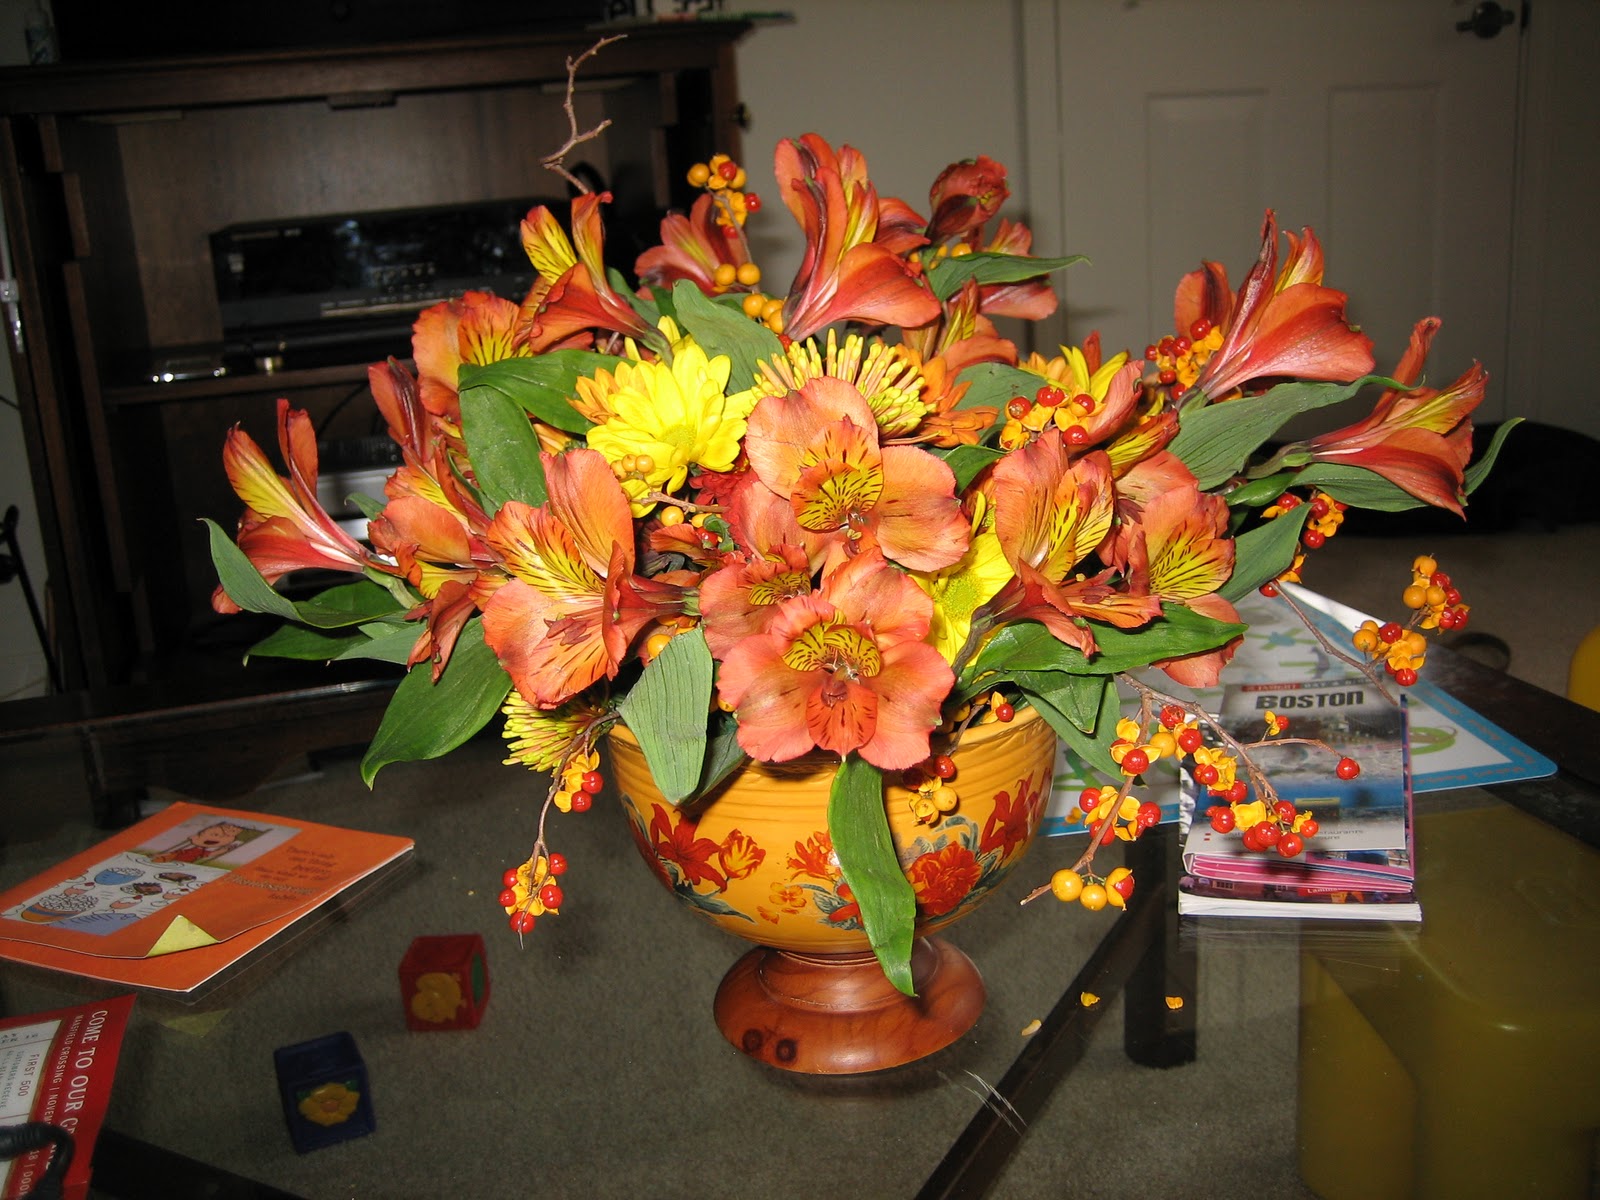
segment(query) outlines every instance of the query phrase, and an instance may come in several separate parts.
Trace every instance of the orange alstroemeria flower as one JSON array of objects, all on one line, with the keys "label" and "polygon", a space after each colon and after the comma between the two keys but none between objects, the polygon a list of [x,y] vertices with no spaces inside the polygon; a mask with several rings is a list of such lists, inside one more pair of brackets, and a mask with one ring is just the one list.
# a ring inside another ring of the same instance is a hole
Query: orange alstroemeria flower
[{"label": "orange alstroemeria flower", "polygon": [[614,677],[636,635],[652,621],[681,612],[681,589],[633,576],[635,555],[630,506],[607,462],[596,451],[579,449],[558,457],[541,454],[549,502],[537,509],[516,501],[507,501],[491,522],[485,539],[509,576],[483,604],[485,638],[523,697],[541,708],[552,708],[602,678]]},{"label": "orange alstroemeria flower", "polygon": [[[237,543],[269,584],[297,569],[315,568],[360,574],[370,567],[385,570],[387,566],[341,529],[317,499],[318,460],[315,429],[307,412],[291,408],[287,399],[279,398],[277,409],[279,448],[290,475],[281,478],[256,442],[237,424],[227,433],[223,453],[224,467],[233,489],[247,507],[238,524]],[[240,611],[220,586],[213,591],[212,607],[223,614]]]},{"label": "orange alstroemeria flower", "polygon": [[699,595],[705,635],[712,654],[720,659],[745,638],[765,633],[783,601],[813,591],[814,564],[801,544],[804,538],[788,501],[772,492],[750,475],[731,497],[725,514],[731,534],[743,555],[707,575],[700,584]]},{"label": "orange alstroemeria flower", "polygon": [[661,341],[658,332],[612,287],[607,277],[603,257],[604,238],[599,206],[611,200],[609,193],[574,196],[571,206],[572,236],[570,240],[550,210],[542,205],[529,212],[522,225],[523,245],[539,276],[522,305],[521,318],[530,352],[537,353],[560,347],[590,344],[592,330],[606,330],[656,345]]},{"label": "orange alstroemeria flower", "polygon": [[872,551],[847,560],[825,579],[819,592],[784,601],[766,634],[742,640],[724,657],[717,681],[722,700],[737,711],[739,744],[756,759],[775,762],[792,760],[818,747],[839,756],[858,751],[865,760],[885,770],[904,770],[928,758],[930,733],[940,722],[940,706],[955,680],[951,668],[926,640],[932,617],[932,600],[907,576]]},{"label": "orange alstroemeria flower", "polygon": [[1175,301],[1175,319],[1179,332],[1187,332],[1197,318],[1204,318],[1223,331],[1222,342],[1202,368],[1192,388],[1217,400],[1252,381],[1281,376],[1308,380],[1348,382],[1372,372],[1372,340],[1345,321],[1346,293],[1322,286],[1322,250],[1313,233],[1305,228],[1300,239],[1288,233],[1292,254],[1282,270],[1278,271],[1275,216],[1269,209],[1264,222],[1259,257],[1236,296],[1228,299],[1226,271],[1218,264],[1207,263],[1180,282]]},{"label": "orange alstroemeria flower", "polygon": [[984,607],[991,617],[1040,620],[1059,639],[1089,655],[1096,649],[1092,632],[1077,622],[1079,617],[1101,620],[1121,628],[1137,628],[1161,613],[1157,599],[1114,587],[1110,568],[1086,579],[1075,571],[1106,540],[1114,516],[1115,494],[1110,465],[1104,453],[1096,450],[1072,460],[1060,431],[1052,427],[1030,444],[1006,456],[993,467],[990,494],[995,507],[995,533],[1017,577]]},{"label": "orange alstroemeria flower", "polygon": [[807,134],[797,140],[783,140],[776,149],[775,168],[780,196],[802,228],[807,248],[783,311],[784,334],[801,341],[835,322],[849,320],[914,328],[939,316],[939,302],[900,256],[902,243],[910,241],[898,227],[893,249],[878,238],[881,203],[867,176],[864,157],[847,145],[836,151],[817,134]]},{"label": "orange alstroemeria flower", "polygon": [[[1145,503],[1137,527],[1143,544],[1134,556],[1136,578],[1146,583],[1150,593],[1162,601],[1180,604],[1204,616],[1229,623],[1239,620],[1235,608],[1215,593],[1226,584],[1233,572],[1236,544],[1228,535],[1229,510],[1224,497],[1205,493],[1192,483],[1161,492]],[[1235,639],[1220,648],[1155,663],[1176,681],[1191,687],[1216,687],[1221,671],[1237,649],[1241,639]]]},{"label": "orange alstroemeria flower", "polygon": [[[1048,274],[1041,274],[1031,278],[1009,283],[983,285],[980,290],[980,310],[987,315],[1038,321],[1050,316],[1058,306],[1058,297]],[[1002,218],[993,237],[980,249],[992,253],[1025,256],[1031,255],[1033,235],[1027,226]]]},{"label": "orange alstroemeria flower", "polygon": [[460,411],[457,381],[460,368],[464,363],[481,365],[530,354],[518,304],[489,292],[468,291],[459,297],[424,309],[413,326],[412,349],[418,372],[420,401],[429,412],[459,426]]},{"label": "orange alstroemeria flower", "polygon": [[726,264],[736,268],[750,261],[745,238],[726,236],[716,221],[715,199],[708,193],[697,198],[688,215],[671,212],[660,224],[661,243],[641,254],[635,264],[635,273],[642,284],[669,290],[677,280],[689,279],[706,294],[713,294],[719,290],[715,277],[717,267]]},{"label": "orange alstroemeria flower", "polygon": [[794,514],[811,547],[825,546],[834,564],[842,557],[877,547],[888,558],[913,570],[937,570],[961,559],[971,534],[960,510],[952,471],[939,457],[912,446],[879,446],[877,423],[868,404],[853,385],[829,376],[818,376],[788,394],[762,398],[749,417],[745,449],[755,474],[775,495],[790,497]]},{"label": "orange alstroemeria flower", "polygon": [[925,236],[935,245],[952,238],[961,238],[982,228],[998,211],[1010,195],[1005,166],[980,154],[976,159],[964,160],[950,165],[937,177],[930,190],[931,215]]},{"label": "orange alstroemeria flower", "polygon": [[[1419,499],[1464,516],[1464,472],[1472,453],[1472,412],[1482,403],[1488,373],[1476,362],[1446,389],[1386,390],[1370,415],[1361,421],[1310,440],[1307,445],[1312,461],[1363,468],[1373,471]],[[1407,385],[1418,380],[1430,344],[1440,325],[1438,318],[1427,318],[1417,324],[1394,378]]]}]

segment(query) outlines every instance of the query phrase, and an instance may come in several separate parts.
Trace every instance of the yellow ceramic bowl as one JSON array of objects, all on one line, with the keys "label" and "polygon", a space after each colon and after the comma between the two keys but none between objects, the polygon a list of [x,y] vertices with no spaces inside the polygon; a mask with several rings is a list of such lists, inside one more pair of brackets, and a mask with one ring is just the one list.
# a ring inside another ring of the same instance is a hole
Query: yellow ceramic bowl
[{"label": "yellow ceramic bowl", "polygon": [[[833,771],[820,755],[788,764],[750,763],[707,800],[681,810],[663,801],[632,733],[618,726],[609,737],[612,777],[623,799],[640,852],[662,881],[684,903],[725,930],[762,945],[795,951],[838,952],[868,949],[858,910],[842,878],[827,830],[826,816]],[[886,809],[897,854],[917,896],[918,934],[927,934],[961,917],[989,894],[1026,850],[1038,828],[1050,792],[1056,735],[1032,709],[1021,709],[1014,721],[969,727],[953,757],[958,771],[948,783],[960,800],[931,824],[919,821],[910,807],[915,793],[895,784],[886,788]]]}]

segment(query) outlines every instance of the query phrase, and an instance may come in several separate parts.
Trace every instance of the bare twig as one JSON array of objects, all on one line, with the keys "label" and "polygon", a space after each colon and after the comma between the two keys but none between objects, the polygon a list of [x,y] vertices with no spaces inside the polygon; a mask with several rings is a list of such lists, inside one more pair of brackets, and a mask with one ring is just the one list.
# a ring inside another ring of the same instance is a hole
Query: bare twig
[{"label": "bare twig", "polygon": [[1359,660],[1335,647],[1310,618],[1304,610],[1285,589],[1279,589],[1277,597],[1286,602],[1296,616],[1317,641],[1324,651],[1334,658],[1360,671],[1391,705],[1399,703],[1387,689],[1381,676],[1372,663]]},{"label": "bare twig", "polygon": [[619,34],[602,38],[576,58],[569,57],[566,61],[568,75],[564,103],[564,107],[569,123],[569,136],[563,145],[553,153],[540,160],[544,166],[561,176],[581,194],[590,194],[591,188],[567,169],[564,161],[567,154],[577,146],[596,137],[612,123],[609,117],[585,132],[579,133],[574,104],[575,82],[577,70],[583,62],[608,45],[623,39],[626,35]]}]

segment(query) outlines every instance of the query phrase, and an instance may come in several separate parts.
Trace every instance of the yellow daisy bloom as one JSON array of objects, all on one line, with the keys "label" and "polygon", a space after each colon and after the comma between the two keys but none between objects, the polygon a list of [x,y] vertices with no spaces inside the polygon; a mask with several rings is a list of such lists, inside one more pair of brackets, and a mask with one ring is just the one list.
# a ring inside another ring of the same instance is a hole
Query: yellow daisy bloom
[{"label": "yellow daisy bloom", "polygon": [[[691,337],[674,340],[671,363],[643,362],[618,368],[612,378],[612,391],[603,399],[610,416],[587,434],[587,445],[606,458],[628,496],[634,517],[645,517],[656,505],[645,497],[652,492],[674,493],[684,485],[691,465],[718,472],[731,470],[738,456],[748,416],[756,398],[754,390],[726,394],[732,361],[726,356],[709,357]],[[662,321],[661,329],[671,340],[678,331],[670,321]]]},{"label": "yellow daisy bloom", "polygon": [[755,387],[760,394],[781,396],[800,389],[811,380],[826,376],[851,384],[863,396],[876,419],[881,439],[904,437],[915,430],[929,410],[922,398],[925,382],[920,371],[920,360],[911,350],[852,334],[845,336],[842,347],[834,330],[827,330],[824,349],[814,337],[791,344],[785,354],[760,363]]}]

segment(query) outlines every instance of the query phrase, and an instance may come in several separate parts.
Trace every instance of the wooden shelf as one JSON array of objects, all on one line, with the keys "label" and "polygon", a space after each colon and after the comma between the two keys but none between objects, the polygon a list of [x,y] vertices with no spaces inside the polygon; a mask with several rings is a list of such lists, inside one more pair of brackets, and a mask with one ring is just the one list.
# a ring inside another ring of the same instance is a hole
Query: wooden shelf
[{"label": "wooden shelf", "polygon": [[[266,447],[274,443],[275,396],[289,396],[333,439],[370,434],[376,411],[351,397],[366,385],[366,362],[151,384],[128,364],[150,361],[154,348],[225,342],[209,249],[211,233],[240,223],[564,195],[564,186],[539,160],[567,139],[567,64],[615,29],[524,32],[335,48],[32,67],[0,71],[0,185],[18,294],[21,341],[11,347],[40,524],[45,539],[53,647],[70,687],[103,691],[159,679],[207,624],[212,574],[199,517],[231,527],[240,510],[220,468],[223,436],[237,422]],[[580,151],[616,196],[607,211],[608,260],[627,271],[668,208],[688,207],[687,166],[716,152],[740,153],[734,46],[753,26],[745,20],[637,26],[583,64],[573,102],[581,129],[611,123]]]}]

